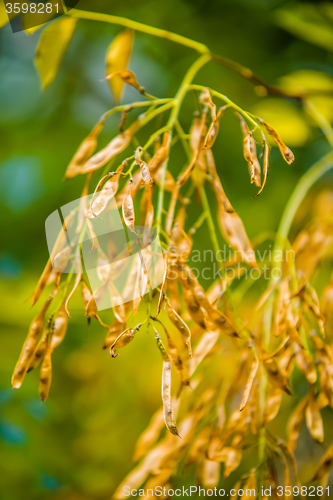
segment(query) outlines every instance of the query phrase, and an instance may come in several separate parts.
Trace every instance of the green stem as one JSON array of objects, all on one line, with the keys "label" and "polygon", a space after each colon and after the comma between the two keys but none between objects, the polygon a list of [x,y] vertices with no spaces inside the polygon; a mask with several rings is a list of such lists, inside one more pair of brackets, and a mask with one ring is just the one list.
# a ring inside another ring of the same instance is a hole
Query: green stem
[{"label": "green stem", "polygon": [[121,17],[112,15],[94,12],[84,11],[76,9],[72,9],[66,12],[70,16],[77,18],[109,23],[122,26],[128,28],[154,36],[172,41],[174,42],[193,49],[200,53],[206,53],[210,51],[207,46],[201,43],[163,29],[152,27],[145,24]]}]

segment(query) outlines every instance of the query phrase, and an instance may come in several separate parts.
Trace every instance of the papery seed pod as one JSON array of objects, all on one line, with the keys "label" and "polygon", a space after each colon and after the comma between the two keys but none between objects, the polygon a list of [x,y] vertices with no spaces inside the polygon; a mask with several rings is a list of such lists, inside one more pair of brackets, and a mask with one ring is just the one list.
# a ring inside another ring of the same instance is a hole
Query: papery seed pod
[{"label": "papery seed pod", "polygon": [[241,128],[243,133],[243,151],[244,157],[248,164],[251,179],[251,183],[255,183],[259,188],[261,185],[261,168],[259,162],[257,158],[256,148],[256,144],[248,127],[245,121],[242,116],[238,112],[238,116],[241,124]]},{"label": "papery seed pod", "polygon": [[[90,209],[86,217],[97,217],[106,209],[107,205],[115,196],[118,190],[120,176],[124,166],[122,163],[118,168],[116,172],[110,173],[111,177],[104,185],[95,198],[93,195],[90,205]],[[94,196],[97,191],[97,187],[94,194]]]},{"label": "papery seed pod", "polygon": [[80,234],[84,225],[87,214],[87,197],[89,193],[89,189],[90,183],[93,173],[88,173],[90,174],[87,174],[86,180],[83,191],[82,190],[79,206],[78,216],[78,220],[76,230],[76,234]]},{"label": "papery seed pod", "polygon": [[316,469],[314,474],[311,480],[311,482],[319,480],[326,476],[329,472],[332,467],[333,463],[333,444],[331,444],[326,451],[319,462]]},{"label": "papery seed pod", "polygon": [[302,349],[299,345],[295,343],[294,348],[296,355],[296,362],[299,368],[302,370],[310,384],[314,384],[317,379],[317,373],[310,353],[304,349]]},{"label": "papery seed pod", "polygon": [[114,350],[125,346],[130,342],[132,341],[134,337],[136,332],[139,330],[142,325],[143,324],[139,324],[134,328],[129,328],[122,332],[116,339],[112,344],[110,347],[110,353],[113,358],[117,357],[119,355],[114,353]]},{"label": "papery seed pod", "polygon": [[53,317],[52,315],[49,319],[47,324],[41,337],[39,341],[32,360],[30,364],[29,368],[27,372],[29,372],[33,370],[38,367],[38,366],[44,357],[46,353],[49,343],[49,338],[51,325]]},{"label": "papery seed pod", "polygon": [[52,377],[52,370],[51,355],[52,351],[51,349],[47,349],[40,371],[39,392],[40,397],[42,402],[45,402],[48,397],[51,385]]},{"label": "papery seed pod", "polygon": [[216,119],[212,121],[204,141],[203,149],[208,149],[212,147],[217,137],[219,130],[219,123],[225,111],[226,107],[225,105],[224,107],[220,108],[216,116]]},{"label": "papery seed pod", "polygon": [[140,92],[143,93],[144,91],[143,87],[137,82],[135,74],[131,71],[130,70],[126,70],[124,71],[120,71],[112,73],[106,76],[104,79],[109,81],[116,76],[117,76],[125,83],[132,86],[133,87]]},{"label": "papery seed pod", "polygon": [[152,417],[149,424],[140,436],[136,443],[133,457],[133,461],[136,461],[146,454],[146,453],[157,440],[161,431],[164,426],[164,421],[163,410],[159,409]]},{"label": "papery seed pod", "polygon": [[92,172],[100,168],[127,148],[138,126],[138,122],[136,121],[127,129],[112,139],[103,149],[96,153],[88,160],[84,164],[80,169],[80,174],[84,174],[90,172]]},{"label": "papery seed pod", "polygon": [[274,358],[270,358],[266,359],[263,359],[263,364],[267,374],[269,380],[274,387],[278,387],[282,389],[287,395],[292,395],[290,390],[288,381],[283,375],[279,368],[278,364]]},{"label": "papery seed pod", "polygon": [[[165,191],[170,192],[171,192],[175,189],[176,183],[173,176],[172,175],[168,169],[165,173],[164,186]],[[160,170],[162,169],[158,170],[154,176],[154,182],[159,186],[161,186],[162,170]]]},{"label": "papery seed pod", "polygon": [[190,382],[190,377],[186,366],[179,352],[177,347],[166,328],[162,325],[165,333],[167,337],[168,345],[168,353],[175,368],[180,377],[181,381],[184,386],[189,386]]},{"label": "papery seed pod", "polygon": [[50,257],[47,263],[39,280],[35,290],[32,296],[32,306],[36,303],[47,283],[53,270],[52,262]]},{"label": "papery seed pod", "polygon": [[167,159],[169,155],[169,147],[171,140],[171,134],[168,130],[164,135],[162,144],[157,150],[152,158],[149,162],[148,164],[149,170],[154,178],[155,175],[160,169]]},{"label": "papery seed pod", "polygon": [[107,334],[104,340],[103,349],[105,349],[111,346],[122,332],[123,332],[126,326],[126,322],[122,322],[117,319],[116,319],[108,330]]},{"label": "papery seed pod", "polygon": [[245,407],[249,399],[250,394],[254,380],[258,371],[259,365],[259,361],[254,347],[252,344],[251,348],[252,346],[251,352],[253,352],[254,359],[252,363],[251,370],[244,391],[242,399],[240,406],[240,411],[242,411]]},{"label": "papery seed pod", "polygon": [[[126,29],[114,37],[107,50],[105,59],[106,63],[106,67],[105,71],[107,75],[126,71],[132,51],[134,38],[134,31],[130,29]],[[109,80],[110,88],[115,100],[119,101],[121,97],[123,88],[123,82],[122,77],[118,76]]]},{"label": "papery seed pod", "polygon": [[20,387],[29,368],[34,357],[39,337],[43,329],[44,319],[45,314],[48,307],[52,299],[48,299],[45,303],[40,313],[35,317],[30,326],[29,331],[21,352],[20,356],[16,365],[14,371],[12,378],[12,385],[15,389]]},{"label": "papery seed pod", "polygon": [[239,465],[242,457],[242,453],[241,449],[230,447],[225,447],[220,451],[218,452],[211,458],[215,461],[223,462],[225,465],[224,474],[224,478],[227,478]]},{"label": "papery seed pod", "polygon": [[129,191],[127,195],[124,199],[122,205],[122,209],[124,221],[126,225],[130,230],[131,232],[135,232],[134,226],[135,220],[134,205],[132,196],[131,191],[132,182],[130,179],[129,184]]},{"label": "papery seed pod", "polygon": [[187,309],[193,321],[198,324],[201,328],[206,329],[206,315],[204,309],[200,305],[195,297],[194,293],[189,289],[183,288],[183,299]]},{"label": "papery seed pod", "polygon": [[74,155],[67,168],[65,175],[65,179],[69,179],[81,173],[81,169],[91,156],[94,152],[97,146],[97,138],[103,127],[106,119],[102,117],[89,134],[80,145],[78,149]]},{"label": "papery seed pod", "polygon": [[259,117],[257,117],[258,121],[265,126],[266,129],[273,139],[277,144],[282,155],[285,161],[289,164],[293,163],[295,159],[293,152],[283,143],[277,131],[270,125],[262,119]]},{"label": "papery seed pod", "polygon": [[266,400],[263,419],[263,424],[266,425],[266,424],[274,419],[278,413],[281,405],[282,397],[282,393],[281,389],[277,388],[273,388],[268,394]]},{"label": "papery seed pod", "polygon": [[308,404],[306,405],[305,414],[306,423],[309,431],[312,437],[316,442],[321,443],[323,442],[324,438],[323,422],[321,417],[319,408],[313,393],[312,392]]},{"label": "papery seed pod", "polygon": [[200,96],[200,101],[205,107],[210,108],[212,117],[212,120],[215,121],[216,119],[216,106],[213,102],[208,88],[204,88],[201,93]]},{"label": "papery seed pod", "polygon": [[52,329],[50,343],[50,352],[53,352],[56,347],[62,342],[65,336],[67,330],[68,322],[68,317],[66,313],[65,306],[65,302],[63,302],[59,310],[59,311],[55,317],[52,325]]},{"label": "papery seed pod", "polygon": [[291,414],[287,424],[287,430],[289,447],[293,450],[295,448],[297,440],[301,431],[303,427],[305,415],[305,409],[309,400],[309,396],[307,395],[298,403]]},{"label": "papery seed pod", "polygon": [[[220,336],[219,332],[215,331],[208,331],[210,332],[205,332],[200,341],[194,350],[193,356],[191,360],[189,361],[188,365],[188,369],[191,377],[197,367],[202,361],[212,350],[216,344]],[[240,412],[237,410],[238,414]]]},{"label": "papery seed pod", "polygon": [[175,419],[174,418],[172,405],[171,392],[171,361],[159,336],[156,337],[157,345],[160,351],[163,360],[162,383],[162,391],[163,413],[165,423],[170,433],[179,437],[179,435]]},{"label": "papery seed pod", "polygon": [[177,277],[177,273],[176,271],[176,276],[172,277],[170,274],[170,266],[168,270],[167,281],[167,288],[168,294],[172,307],[176,312],[179,316],[180,316],[182,312],[179,301],[179,296],[178,285],[176,277]]},{"label": "papery seed pod", "polygon": [[150,174],[150,173],[149,169],[147,165],[141,158],[142,148],[138,147],[135,152],[135,160],[136,164],[140,166],[140,170],[142,178],[144,184],[149,185],[153,184],[153,180]]},{"label": "papery seed pod", "polygon": [[155,317],[156,318],[159,314],[161,310],[163,302],[164,302],[166,293],[165,290],[166,286],[167,268],[166,268],[161,286],[160,291],[159,298],[157,306],[157,311]]},{"label": "papery seed pod", "polygon": [[268,178],[269,168],[269,163],[270,147],[267,141],[265,139],[264,141],[264,147],[263,166],[263,175],[264,179],[261,187],[255,197],[259,196],[263,190],[266,184]]}]

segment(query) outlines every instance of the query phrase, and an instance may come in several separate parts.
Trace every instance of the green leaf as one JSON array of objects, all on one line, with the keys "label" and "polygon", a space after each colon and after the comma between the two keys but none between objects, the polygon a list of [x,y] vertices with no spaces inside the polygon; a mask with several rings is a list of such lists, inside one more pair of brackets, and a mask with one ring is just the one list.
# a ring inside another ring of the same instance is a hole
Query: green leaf
[{"label": "green leaf", "polygon": [[45,90],[51,85],[57,74],[64,56],[68,48],[76,27],[77,19],[70,17],[62,17],[46,27],[41,36],[37,48],[35,62],[41,78],[42,87]]},{"label": "green leaf", "polygon": [[313,44],[328,50],[333,51],[333,28],[332,24],[333,14],[333,5],[325,2],[312,4],[302,2],[296,5],[275,11],[274,16],[276,24],[289,32],[302,39]]}]

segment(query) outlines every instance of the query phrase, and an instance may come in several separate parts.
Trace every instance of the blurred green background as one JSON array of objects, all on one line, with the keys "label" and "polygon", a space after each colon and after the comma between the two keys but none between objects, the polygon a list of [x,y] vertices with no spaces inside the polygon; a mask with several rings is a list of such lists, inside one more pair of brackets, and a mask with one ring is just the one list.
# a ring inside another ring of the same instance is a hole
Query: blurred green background
[{"label": "blurred green background", "polygon": [[[43,221],[57,208],[80,196],[84,180],[81,176],[66,182],[62,181],[66,167],[78,145],[103,113],[113,105],[108,85],[100,80],[104,75],[104,58],[107,47],[120,27],[95,22],[80,21],[57,78],[47,92],[42,92],[33,60],[41,29],[29,37],[24,32],[12,34],[9,24],[0,30],[0,207],[1,211],[0,290],[1,327],[0,348],[0,500],[60,499],[79,500],[106,499],[132,466],[131,457],[136,439],[160,403],[160,356],[152,340],[144,332],[114,361],[101,347],[105,332],[94,322],[86,341],[86,323],[79,297],[72,301],[72,316],[66,338],[53,355],[53,380],[49,400],[41,407],[38,395],[38,371],[28,374],[20,391],[11,389],[10,378],[31,320],[36,313],[27,301],[32,292],[48,258]],[[332,88],[333,64],[333,14],[329,4],[265,0],[195,0],[170,0],[166,2],[127,0],[120,2],[79,0],[78,8],[119,15],[179,33],[207,44],[214,52],[235,60],[249,67],[266,82]],[[241,137],[237,120],[230,112],[222,121],[219,138],[214,148],[218,171],[230,200],[242,218],[251,238],[265,231],[275,231],[287,200],[300,175],[329,148],[325,139],[295,102],[258,97],[251,84],[229,70],[212,63],[198,73],[196,81],[222,92],[245,109],[262,115],[279,127],[282,137],[295,152],[296,160],[292,167],[283,162],[278,151],[273,148],[268,184],[259,198],[252,199],[256,191],[249,183],[247,168],[242,156]],[[130,66],[149,93],[162,97],[173,96],[186,70],[196,57],[192,51],[167,41],[138,33]],[[117,118],[110,119],[100,137],[100,145],[106,144],[117,131]],[[191,97],[184,104],[182,123],[188,130],[195,104]],[[329,121],[333,118],[332,100],[324,98],[316,104]],[[196,248],[207,246],[207,229],[204,225],[198,233]],[[188,215],[189,224],[195,221],[201,209],[193,205]],[[135,90],[126,88],[124,102],[137,100]],[[169,168],[175,174],[182,166],[175,154]],[[332,187],[333,177],[328,175],[326,182]],[[99,180],[96,174],[92,186]],[[288,74],[290,79],[279,80]]]}]

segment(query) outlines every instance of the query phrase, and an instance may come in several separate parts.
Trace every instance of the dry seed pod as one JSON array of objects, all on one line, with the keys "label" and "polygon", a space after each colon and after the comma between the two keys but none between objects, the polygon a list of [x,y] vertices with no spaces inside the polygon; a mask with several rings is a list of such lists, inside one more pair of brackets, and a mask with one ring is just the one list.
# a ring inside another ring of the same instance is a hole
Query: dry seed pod
[{"label": "dry seed pod", "polygon": [[46,353],[40,370],[39,393],[42,402],[46,401],[48,397],[51,385],[52,377],[52,372],[51,353],[53,352],[49,348]]},{"label": "dry seed pod", "polygon": [[324,438],[323,422],[321,417],[319,408],[313,393],[312,393],[309,401],[306,407],[305,415],[307,426],[312,437],[316,442],[321,443],[323,442]]},{"label": "dry seed pod", "polygon": [[259,188],[261,185],[261,168],[259,162],[257,158],[256,148],[256,144],[248,127],[245,121],[239,113],[238,116],[241,124],[241,128],[243,133],[243,151],[244,157],[248,164],[251,179],[251,183],[255,183]]},{"label": "dry seed pod", "polygon": [[122,332],[124,331],[126,324],[126,322],[122,322],[117,319],[116,319],[108,330],[107,334],[104,340],[103,349],[105,349],[111,346]]},{"label": "dry seed pod", "polygon": [[190,386],[190,377],[186,366],[183,360],[178,351],[177,347],[166,328],[162,325],[165,333],[167,337],[168,345],[168,353],[175,368],[180,377],[181,381],[184,386]]},{"label": "dry seed pod", "polygon": [[259,196],[263,190],[266,184],[268,177],[269,167],[269,163],[270,147],[267,141],[265,139],[264,141],[264,147],[263,166],[263,173],[264,179],[261,187],[255,197]]},{"label": "dry seed pod", "polygon": [[262,119],[259,117],[257,117],[258,121],[265,126],[268,132],[277,144],[280,150],[281,154],[286,162],[289,164],[293,163],[295,159],[293,152],[283,143],[277,131],[270,125]]},{"label": "dry seed pod", "polygon": [[70,317],[71,317],[68,310],[68,304],[70,300],[74,294],[82,278],[81,257],[80,251],[79,248],[77,252],[76,263],[76,276],[74,285],[72,290],[66,300],[65,305],[65,310],[69,318]]},{"label": "dry seed pod", "polygon": [[135,152],[135,160],[136,164],[140,166],[140,170],[142,178],[144,184],[149,185],[153,184],[153,180],[150,174],[150,173],[149,169],[147,165],[141,158],[142,148],[138,147]]},{"label": "dry seed pod", "polygon": [[164,421],[163,410],[159,409],[152,417],[148,426],[140,436],[136,444],[134,453],[133,457],[133,461],[136,461],[146,454],[146,453],[157,440],[162,429],[164,425]]},{"label": "dry seed pod", "polygon": [[67,329],[68,321],[68,317],[66,313],[65,306],[65,301],[61,306],[57,315],[55,316],[52,327],[52,332],[50,342],[50,352],[53,352],[56,347],[62,342],[65,336]]},{"label": "dry seed pod", "polygon": [[252,363],[251,369],[245,389],[243,395],[240,407],[240,411],[242,411],[245,407],[249,399],[250,394],[253,384],[256,375],[259,367],[259,362],[254,346],[250,346],[252,347],[251,351],[253,352],[254,359]]},{"label": "dry seed pod", "polygon": [[49,343],[49,336],[51,324],[53,317],[54,316],[51,316],[48,321],[41,338],[38,343],[34,356],[30,365],[28,371],[29,372],[33,370],[38,367],[38,366],[44,357],[46,353]]},{"label": "dry seed pod", "polygon": [[18,361],[15,367],[11,382],[14,388],[18,388],[20,387],[29,368],[34,357],[39,337],[43,329],[44,319],[45,314],[48,307],[52,299],[48,299],[45,303],[40,313],[35,317],[30,326],[28,334],[24,344]]},{"label": "dry seed pod", "polygon": [[103,127],[105,122],[105,118],[102,118],[95,126],[90,133],[84,140],[80,145],[78,149],[74,155],[67,168],[65,175],[65,179],[69,179],[81,173],[81,169],[86,162],[91,156],[94,152],[97,146],[97,138]]},{"label": "dry seed pod", "polygon": [[97,193],[97,186],[93,197],[90,204],[90,209],[86,217],[98,217],[101,212],[105,209],[107,205],[115,196],[118,190],[120,176],[124,166],[122,163],[118,168],[116,172],[110,172],[111,177],[104,185],[95,198],[95,194]]},{"label": "dry seed pod", "polygon": [[282,397],[282,393],[281,389],[277,388],[273,388],[269,393],[266,400],[263,420],[265,425],[276,417],[280,408]]},{"label": "dry seed pod", "polygon": [[211,112],[212,120],[215,121],[216,119],[216,106],[213,102],[208,88],[204,88],[201,93],[200,96],[200,101],[205,107],[210,108]]},{"label": "dry seed pod", "polygon": [[100,168],[127,148],[138,125],[138,122],[136,121],[126,130],[115,137],[101,150],[95,154],[88,160],[84,164],[80,169],[79,173],[83,174],[94,171]]},{"label": "dry seed pod", "polygon": [[333,463],[333,442],[326,451],[321,459],[311,480],[311,482],[319,480],[326,476],[329,472],[332,467]]},{"label": "dry seed pod", "polygon": [[171,361],[159,336],[156,337],[157,345],[161,353],[163,361],[162,382],[162,390],[163,412],[164,420],[167,427],[171,434],[175,435],[179,437],[179,435],[175,419],[173,413],[171,393]]},{"label": "dry seed pod", "polygon": [[217,137],[219,130],[219,123],[225,111],[226,107],[226,106],[220,108],[216,116],[216,118],[211,124],[209,128],[204,142],[203,149],[208,149],[212,147]]},{"label": "dry seed pod", "polygon": [[144,92],[144,88],[137,82],[135,74],[131,71],[130,70],[126,70],[124,71],[120,71],[112,73],[105,77],[104,80],[108,80],[109,81],[116,76],[118,76],[125,83],[132,86],[137,90],[142,93]]},{"label": "dry seed pod", "polygon": [[166,131],[163,137],[163,141],[162,145],[158,148],[151,160],[149,161],[148,165],[151,175],[155,176],[155,175],[166,161],[169,155],[169,146],[171,139],[171,135],[169,131]]},{"label": "dry seed pod", "polygon": [[289,386],[288,380],[283,375],[279,368],[277,363],[274,358],[270,358],[266,359],[263,359],[263,364],[267,374],[269,380],[274,387],[278,387],[282,389],[287,395],[292,395]]},{"label": "dry seed pod", "polygon": [[287,424],[287,428],[288,438],[289,447],[293,450],[295,448],[297,440],[302,429],[304,422],[305,413],[305,409],[309,400],[309,396],[307,395],[302,399],[294,409],[291,415]]},{"label": "dry seed pod", "polygon": [[200,305],[192,291],[189,289],[183,288],[183,299],[186,307],[193,321],[198,324],[201,328],[206,329],[206,315],[204,309]]},{"label": "dry seed pod", "polygon": [[134,337],[136,332],[139,330],[142,325],[143,324],[139,324],[134,328],[129,328],[122,332],[115,340],[110,347],[110,353],[113,358],[117,357],[119,355],[114,353],[114,349],[117,349],[125,346],[130,342],[132,341]]},{"label": "dry seed pod", "polygon": [[133,180],[129,180],[129,191],[127,195],[124,199],[122,205],[122,209],[124,221],[126,225],[130,230],[131,232],[135,232],[134,226],[135,220],[134,205],[132,196],[131,192],[131,188]]},{"label": "dry seed pod", "polygon": [[239,465],[242,457],[242,453],[241,449],[230,447],[225,447],[220,451],[218,452],[211,458],[215,461],[223,462],[225,465],[224,474],[224,478],[227,478]]},{"label": "dry seed pod", "polygon": [[170,320],[181,334],[182,339],[188,350],[189,356],[192,357],[191,338],[191,332],[189,328],[184,321],[173,308],[170,300],[168,298],[166,302],[167,313]]},{"label": "dry seed pod", "polygon": [[38,283],[32,297],[32,306],[36,303],[46,285],[51,275],[54,270],[52,265],[51,258],[49,258],[49,259],[38,282]]}]

